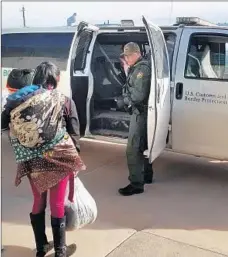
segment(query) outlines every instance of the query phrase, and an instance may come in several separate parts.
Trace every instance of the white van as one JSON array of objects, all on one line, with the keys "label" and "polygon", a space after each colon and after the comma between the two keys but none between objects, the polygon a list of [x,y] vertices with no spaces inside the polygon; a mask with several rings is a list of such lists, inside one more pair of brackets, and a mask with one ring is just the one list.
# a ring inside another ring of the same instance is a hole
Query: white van
[{"label": "white van", "polygon": [[144,27],[133,27],[99,28],[83,22],[79,25],[71,46],[70,57],[70,71],[72,95],[78,109],[81,126],[81,134],[95,139],[100,137],[104,140],[112,140],[119,137],[119,142],[128,137],[129,117],[127,113],[116,111],[116,105],[115,98],[121,94],[123,83],[119,75],[121,74],[119,57],[123,47],[127,42],[132,41],[138,43],[144,56],[150,58],[152,62],[152,72],[151,89],[148,107],[148,149],[145,153],[152,161],[167,147],[176,152],[200,156],[222,159],[228,159],[228,136],[226,135],[228,123],[228,28],[216,26],[202,26],[201,20],[195,19],[179,19],[178,23],[196,23],[201,25],[179,25],[159,28],[143,18]]},{"label": "white van", "polygon": [[7,80],[8,75],[13,68],[30,68],[35,69],[41,62],[49,60],[57,65],[61,70],[61,75],[60,88],[62,92],[69,96],[71,95],[70,84],[70,76],[67,72],[67,67],[69,52],[71,44],[75,31],[75,27],[55,27],[51,28],[36,28],[4,29],[2,30],[1,41],[2,69],[2,89],[4,90]]},{"label": "white van", "polygon": [[124,82],[121,75],[119,56],[125,44],[131,41],[138,43],[144,56],[151,59],[152,69],[151,89],[148,107],[148,149],[145,153],[152,162],[166,147],[176,152],[224,160],[228,160],[228,138],[225,133],[228,125],[228,28],[201,24],[201,20],[188,18],[178,20],[182,25],[176,24],[175,26],[159,27],[143,19],[144,27],[96,27],[83,22],[79,24],[71,45],[67,68],[69,76],[72,96],[76,104],[80,120],[82,136],[116,142],[125,142],[128,136],[129,120],[129,114],[116,109],[116,99],[121,93]]}]

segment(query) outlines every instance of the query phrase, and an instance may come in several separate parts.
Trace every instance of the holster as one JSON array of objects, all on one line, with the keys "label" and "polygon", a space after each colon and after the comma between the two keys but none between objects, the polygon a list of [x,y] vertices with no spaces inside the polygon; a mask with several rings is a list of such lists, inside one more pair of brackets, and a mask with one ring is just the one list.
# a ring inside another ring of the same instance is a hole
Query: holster
[{"label": "holster", "polygon": [[125,105],[124,107],[125,111],[129,113],[131,116],[133,113],[133,109],[131,105],[130,107]]},{"label": "holster", "polygon": [[138,105],[134,105],[134,109],[136,109],[139,113],[139,114],[147,112],[148,106],[143,104],[136,104]]}]

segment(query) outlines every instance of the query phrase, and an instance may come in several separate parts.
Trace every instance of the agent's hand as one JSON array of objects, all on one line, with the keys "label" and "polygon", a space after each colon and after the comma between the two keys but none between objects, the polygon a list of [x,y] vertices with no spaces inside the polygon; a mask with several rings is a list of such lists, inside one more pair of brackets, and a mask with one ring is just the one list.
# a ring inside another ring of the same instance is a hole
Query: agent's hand
[{"label": "agent's hand", "polygon": [[133,114],[133,110],[131,105],[127,106],[126,107],[126,104],[124,108],[126,112],[128,112],[131,116]]},{"label": "agent's hand", "polygon": [[128,74],[128,72],[129,66],[124,58],[120,58],[120,62],[123,68],[126,75]]}]

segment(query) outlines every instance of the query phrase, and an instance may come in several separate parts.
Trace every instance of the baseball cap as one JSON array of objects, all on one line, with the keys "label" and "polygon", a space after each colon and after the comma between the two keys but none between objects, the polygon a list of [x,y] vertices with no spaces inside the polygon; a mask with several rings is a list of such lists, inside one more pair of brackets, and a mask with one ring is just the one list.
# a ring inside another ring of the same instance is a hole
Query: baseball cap
[{"label": "baseball cap", "polygon": [[133,42],[131,42],[127,43],[124,47],[124,52],[120,55],[122,56],[126,56],[130,55],[134,53],[138,53],[142,52],[140,50],[140,48],[138,44]]}]

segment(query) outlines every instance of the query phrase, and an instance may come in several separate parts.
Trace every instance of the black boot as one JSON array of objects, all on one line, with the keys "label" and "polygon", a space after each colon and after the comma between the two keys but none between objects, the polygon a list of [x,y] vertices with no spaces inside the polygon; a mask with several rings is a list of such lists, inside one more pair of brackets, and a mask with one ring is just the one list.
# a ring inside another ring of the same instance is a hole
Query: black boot
[{"label": "black boot", "polygon": [[132,184],[129,184],[129,185],[123,188],[121,188],[119,189],[119,193],[124,196],[128,196],[136,194],[139,194],[144,192],[144,188],[142,184],[142,186],[137,186],[139,185],[136,186]]},{"label": "black boot", "polygon": [[66,221],[65,217],[61,218],[57,218],[51,217],[51,223],[53,235],[54,245],[55,253],[55,257],[64,257],[68,256],[66,254],[67,247],[66,249],[66,236],[65,225]]},{"label": "black boot", "polygon": [[47,240],[47,238],[45,232],[45,212],[43,212],[39,214],[34,214],[30,213],[30,218],[34,234],[35,238],[37,253],[36,252],[36,257],[44,257],[49,250],[50,250],[50,246]]}]

